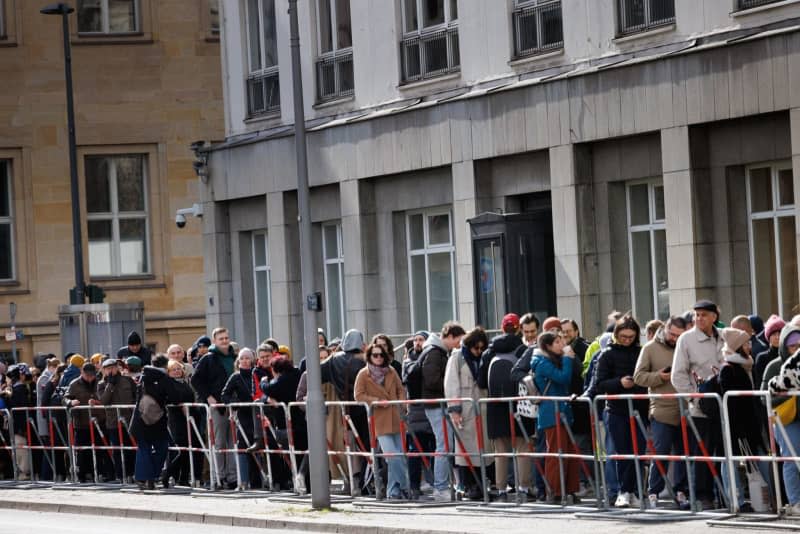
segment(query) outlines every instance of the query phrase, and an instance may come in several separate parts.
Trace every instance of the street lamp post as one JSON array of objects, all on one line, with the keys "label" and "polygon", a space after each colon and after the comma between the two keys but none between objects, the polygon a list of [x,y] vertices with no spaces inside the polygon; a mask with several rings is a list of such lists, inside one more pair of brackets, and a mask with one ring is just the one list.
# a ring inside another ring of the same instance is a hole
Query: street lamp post
[{"label": "street lamp post", "polygon": [[[321,389],[321,372],[318,354],[318,340],[314,314],[309,303],[304,301],[303,312],[303,336],[307,369],[308,391],[306,412],[308,428],[310,482],[312,497],[312,508],[323,509],[330,507],[330,493],[328,477],[328,464],[325,417],[325,407]],[[307,150],[305,129],[302,77],[301,68],[297,0],[289,0],[290,32],[290,41],[292,65],[296,160],[298,181],[297,188],[300,249],[301,282],[302,292],[307,298],[312,295],[313,274],[309,196]]]},{"label": "street lamp post", "polygon": [[82,242],[80,227],[80,204],[77,165],[75,126],[71,61],[71,48],[69,38],[69,14],[75,10],[66,3],[57,3],[40,9],[40,13],[47,15],[60,15],[62,19],[62,27],[66,88],[68,139],[69,149],[70,181],[72,212],[75,287],[70,293],[70,304],[85,304],[85,289]]}]

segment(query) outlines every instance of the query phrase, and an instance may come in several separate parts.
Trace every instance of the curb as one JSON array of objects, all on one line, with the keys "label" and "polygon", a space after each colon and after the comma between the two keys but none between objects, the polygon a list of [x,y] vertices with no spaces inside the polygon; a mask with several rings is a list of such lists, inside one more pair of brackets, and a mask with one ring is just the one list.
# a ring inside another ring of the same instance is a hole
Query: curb
[{"label": "curb", "polygon": [[187,512],[176,512],[131,508],[115,508],[89,505],[57,504],[4,499],[0,499],[0,509],[11,509],[23,511],[67,513],[111,517],[118,517],[187,523],[195,523],[239,527],[264,528],[278,530],[283,529],[340,534],[440,534],[453,531],[411,529],[399,527],[390,527],[370,525],[358,525],[269,518],[250,515],[228,515]]}]

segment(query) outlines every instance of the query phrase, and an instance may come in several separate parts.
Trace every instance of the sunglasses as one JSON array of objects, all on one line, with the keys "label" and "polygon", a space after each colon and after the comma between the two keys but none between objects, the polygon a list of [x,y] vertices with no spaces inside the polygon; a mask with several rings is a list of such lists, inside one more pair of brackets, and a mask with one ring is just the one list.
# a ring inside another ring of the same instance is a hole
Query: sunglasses
[{"label": "sunglasses", "polygon": [[370,354],[373,357],[377,357],[384,358],[384,357],[383,353],[379,352],[374,352]]}]

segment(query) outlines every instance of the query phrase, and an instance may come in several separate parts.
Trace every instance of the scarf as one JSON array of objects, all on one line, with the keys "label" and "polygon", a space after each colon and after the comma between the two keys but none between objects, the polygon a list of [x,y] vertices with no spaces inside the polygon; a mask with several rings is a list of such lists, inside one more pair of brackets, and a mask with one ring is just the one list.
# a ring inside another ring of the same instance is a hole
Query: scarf
[{"label": "scarf", "polygon": [[473,379],[476,383],[478,382],[480,363],[480,357],[476,358],[473,356],[471,352],[466,346],[462,346],[461,351],[463,358],[473,377]]},{"label": "scarf", "polygon": [[378,367],[371,363],[367,363],[367,367],[371,378],[379,385],[384,386],[385,378],[390,369],[390,366],[382,367]]}]

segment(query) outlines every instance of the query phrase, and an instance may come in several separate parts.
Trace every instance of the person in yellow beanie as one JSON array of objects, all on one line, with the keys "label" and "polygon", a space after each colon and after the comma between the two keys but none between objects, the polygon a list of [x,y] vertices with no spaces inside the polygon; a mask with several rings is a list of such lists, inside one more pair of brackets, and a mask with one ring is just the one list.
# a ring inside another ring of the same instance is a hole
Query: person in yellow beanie
[{"label": "person in yellow beanie", "polygon": [[95,365],[95,367],[99,368],[101,363],[104,356],[104,354],[100,353],[96,353],[92,355],[90,359],[91,363]]},{"label": "person in yellow beanie", "polygon": [[80,369],[84,364],[86,360],[85,359],[81,354],[73,354],[69,360],[69,364],[76,367]]}]

